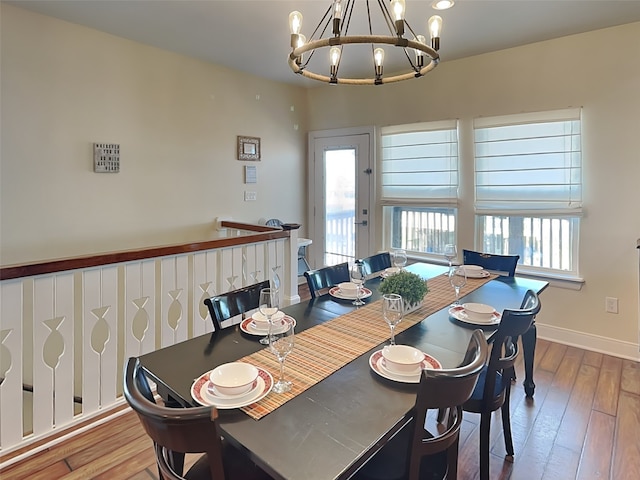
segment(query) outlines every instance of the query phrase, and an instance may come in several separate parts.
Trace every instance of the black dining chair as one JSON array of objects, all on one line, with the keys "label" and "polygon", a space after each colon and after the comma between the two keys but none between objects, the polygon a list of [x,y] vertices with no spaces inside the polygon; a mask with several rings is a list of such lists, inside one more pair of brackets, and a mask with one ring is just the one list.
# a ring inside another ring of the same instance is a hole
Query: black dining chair
[{"label": "black dining chair", "polygon": [[[428,479],[456,479],[457,469],[459,434],[463,416],[462,405],[472,394],[480,373],[484,368],[488,354],[488,347],[484,335],[480,329],[473,332],[464,360],[458,368],[437,370],[426,369],[422,371],[415,405],[412,411],[413,418],[372,457],[352,478],[357,480]],[[433,419],[436,410],[443,412],[434,428],[428,425],[429,418]]]},{"label": "black dining chair", "polygon": [[304,273],[311,296],[311,298],[316,298],[320,292],[336,285],[342,282],[350,282],[350,277],[349,266],[347,262],[318,269],[308,271]]},{"label": "black dining chair", "polygon": [[[477,252],[468,250],[463,250],[463,258],[464,264],[474,265],[478,265],[486,269],[504,276],[511,277],[515,276],[516,265],[519,259],[519,255],[501,255]],[[522,343],[525,371],[525,378],[523,384],[526,396],[533,397],[535,390],[535,384],[533,380],[533,367],[537,337],[537,331],[534,318],[534,321],[529,329],[522,336]],[[515,382],[515,373],[513,379]]]},{"label": "black dining chair", "polygon": [[500,275],[513,277],[515,274],[516,267],[519,260],[519,255],[501,255],[474,251],[463,249],[463,263],[467,265],[477,265],[483,267],[484,269]]},{"label": "black dining chair", "polygon": [[392,266],[391,262],[391,258],[389,252],[383,252],[364,258],[360,260],[363,265],[364,273],[368,276],[373,274],[384,270]]},{"label": "black dining chair", "polygon": [[514,451],[511,432],[509,403],[510,397],[511,380],[514,374],[514,366],[518,353],[518,337],[528,330],[535,316],[542,308],[537,294],[531,290],[527,290],[520,309],[505,309],[502,314],[501,322],[493,338],[489,363],[480,376],[474,391],[470,399],[464,403],[463,408],[465,412],[479,413],[481,415],[480,430],[480,480],[489,480],[490,425],[492,412],[501,409],[501,413],[507,460],[513,461]]},{"label": "black dining chair", "polygon": [[[271,478],[239,451],[222,439],[218,426],[218,413],[216,407],[176,408],[168,408],[149,400],[145,392],[146,378],[137,358],[128,358],[125,370],[124,381],[124,396],[131,407],[136,413],[145,431],[153,442],[156,455],[157,465],[164,479],[213,479],[217,480],[234,479],[267,479]],[[178,468],[174,464],[174,453],[204,453],[183,477],[181,464]]]},{"label": "black dining chair", "polygon": [[208,309],[214,326],[214,330],[217,331],[221,329],[221,323],[225,320],[241,315],[244,319],[244,313],[259,308],[260,291],[266,288],[270,288],[271,282],[268,280],[238,289],[219,295],[205,299],[204,302]]}]

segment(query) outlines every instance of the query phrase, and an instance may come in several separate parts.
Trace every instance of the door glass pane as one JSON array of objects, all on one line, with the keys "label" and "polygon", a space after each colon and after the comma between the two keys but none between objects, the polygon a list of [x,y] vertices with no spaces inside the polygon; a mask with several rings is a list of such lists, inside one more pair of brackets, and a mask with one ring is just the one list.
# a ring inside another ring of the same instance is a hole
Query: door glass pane
[{"label": "door glass pane", "polygon": [[350,148],[337,150],[326,150],[324,155],[325,159],[325,234],[325,244],[324,261],[325,265],[333,265],[354,259],[355,255],[355,210],[356,206],[355,175],[356,149]]}]

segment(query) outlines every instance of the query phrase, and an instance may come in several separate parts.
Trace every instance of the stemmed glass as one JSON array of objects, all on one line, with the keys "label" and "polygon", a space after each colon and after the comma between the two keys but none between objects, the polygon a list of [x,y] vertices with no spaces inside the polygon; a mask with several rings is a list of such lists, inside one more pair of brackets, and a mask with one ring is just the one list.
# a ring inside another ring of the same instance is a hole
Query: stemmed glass
[{"label": "stemmed glass", "polygon": [[396,249],[391,252],[392,260],[394,266],[401,270],[403,269],[407,262],[407,255],[405,250],[401,249]]},{"label": "stemmed glass", "polygon": [[351,266],[350,273],[350,277],[352,283],[356,284],[356,298],[352,304],[358,306],[365,305],[361,298],[361,290],[364,284],[365,280],[365,274],[362,262],[357,261]]},{"label": "stemmed glass", "polygon": [[382,306],[383,316],[390,328],[391,335],[390,340],[390,345],[395,345],[395,338],[394,334],[395,326],[402,320],[404,313],[404,305],[403,298],[397,294],[385,294],[383,297]]},{"label": "stemmed glass", "polygon": [[449,280],[451,285],[454,289],[456,298],[454,303],[450,306],[456,306],[460,305],[459,297],[461,288],[465,286],[467,281],[466,271],[464,267],[458,267],[456,268],[451,268],[449,271]]},{"label": "stemmed glass", "polygon": [[294,345],[294,322],[292,318],[285,316],[282,321],[281,325],[276,326],[270,323],[269,338],[269,347],[272,353],[274,353],[280,365],[280,371],[279,378],[273,386],[273,391],[277,393],[284,393],[290,391],[292,387],[292,382],[284,379],[284,363],[287,356],[293,349]]},{"label": "stemmed glass", "polygon": [[444,248],[444,257],[448,260],[449,266],[450,271],[451,269],[453,260],[457,258],[457,248],[455,244],[447,244]]},{"label": "stemmed glass", "polygon": [[[272,318],[279,310],[279,290],[274,288],[265,288],[260,291],[259,306],[259,311],[266,317],[269,324],[269,332],[271,332]],[[260,339],[259,342],[264,345],[269,345],[269,336]]]}]

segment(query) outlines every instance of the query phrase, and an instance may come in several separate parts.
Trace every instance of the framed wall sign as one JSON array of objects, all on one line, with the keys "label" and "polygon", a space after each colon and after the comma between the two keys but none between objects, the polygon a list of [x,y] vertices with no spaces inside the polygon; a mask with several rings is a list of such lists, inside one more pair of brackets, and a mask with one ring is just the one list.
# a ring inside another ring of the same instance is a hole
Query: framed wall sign
[{"label": "framed wall sign", "polygon": [[238,160],[247,160],[258,161],[261,159],[260,142],[260,138],[256,137],[238,136],[237,139],[237,156]]}]

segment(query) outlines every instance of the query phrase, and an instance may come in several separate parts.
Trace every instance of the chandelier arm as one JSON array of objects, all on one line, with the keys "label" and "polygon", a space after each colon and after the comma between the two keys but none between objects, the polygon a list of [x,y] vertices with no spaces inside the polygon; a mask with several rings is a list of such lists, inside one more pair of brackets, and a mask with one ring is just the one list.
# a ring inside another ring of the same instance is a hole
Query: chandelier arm
[{"label": "chandelier arm", "polygon": [[[380,10],[381,8],[382,15],[386,23],[389,30],[390,34],[397,35],[397,30],[393,27],[394,23],[390,13],[385,3],[381,0],[377,0]],[[368,0],[367,1],[368,6]]]},{"label": "chandelier arm", "polygon": [[320,34],[320,38],[323,36],[327,29],[329,24],[332,20],[330,16],[329,15],[331,11],[332,9],[330,5],[329,7],[311,35],[309,40],[312,40],[314,36],[318,31],[325,20],[329,16],[329,17],[328,21],[324,24],[324,28]]}]

